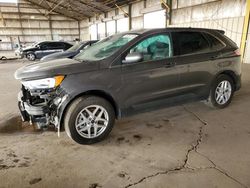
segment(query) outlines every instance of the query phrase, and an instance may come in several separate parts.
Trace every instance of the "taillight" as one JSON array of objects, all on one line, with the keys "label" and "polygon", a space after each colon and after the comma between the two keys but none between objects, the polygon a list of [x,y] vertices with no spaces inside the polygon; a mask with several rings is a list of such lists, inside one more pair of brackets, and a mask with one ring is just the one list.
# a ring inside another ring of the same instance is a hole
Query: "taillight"
[{"label": "taillight", "polygon": [[241,54],[239,49],[236,49],[234,52],[235,55],[240,56]]}]

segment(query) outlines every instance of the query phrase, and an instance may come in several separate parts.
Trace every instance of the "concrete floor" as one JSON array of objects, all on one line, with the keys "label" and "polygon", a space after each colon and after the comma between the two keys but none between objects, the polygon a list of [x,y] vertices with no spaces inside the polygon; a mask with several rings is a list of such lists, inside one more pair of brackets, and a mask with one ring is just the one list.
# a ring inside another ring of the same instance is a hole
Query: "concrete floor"
[{"label": "concrete floor", "polygon": [[250,65],[243,65],[243,87],[234,97],[232,103],[228,108],[221,110],[212,109],[201,102],[196,102],[143,114],[117,121],[111,135],[103,142],[89,146],[78,145],[69,139],[63,131],[59,139],[54,131],[43,132],[35,131],[28,125],[21,125],[16,105],[16,95],[20,85],[13,77],[14,70],[24,64],[20,63],[0,64],[0,135],[0,187],[108,187],[172,187],[186,188],[207,187],[250,187],[250,122],[250,97]]}]

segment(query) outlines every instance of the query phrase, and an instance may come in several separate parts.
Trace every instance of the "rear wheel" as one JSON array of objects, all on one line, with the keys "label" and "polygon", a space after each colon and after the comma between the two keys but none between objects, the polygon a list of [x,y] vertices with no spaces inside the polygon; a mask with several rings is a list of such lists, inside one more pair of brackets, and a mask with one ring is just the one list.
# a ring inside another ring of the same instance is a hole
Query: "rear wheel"
[{"label": "rear wheel", "polygon": [[100,141],[104,139],[111,131],[114,124],[115,119],[115,115],[114,110],[112,106],[109,102],[102,98],[94,96],[87,96],[85,97],[81,97],[77,99],[71,104],[66,113],[64,121],[65,129],[67,135],[75,141],[80,144],[92,144]]},{"label": "rear wheel", "polygon": [[35,54],[32,52],[28,52],[26,56],[27,59],[31,61],[34,61],[36,58]]},{"label": "rear wheel", "polygon": [[234,93],[234,89],[235,87],[233,81],[229,76],[222,74],[223,75],[219,75],[214,83],[213,83],[210,91],[210,95],[208,99],[208,103],[212,106],[218,108],[224,108],[230,104]]}]

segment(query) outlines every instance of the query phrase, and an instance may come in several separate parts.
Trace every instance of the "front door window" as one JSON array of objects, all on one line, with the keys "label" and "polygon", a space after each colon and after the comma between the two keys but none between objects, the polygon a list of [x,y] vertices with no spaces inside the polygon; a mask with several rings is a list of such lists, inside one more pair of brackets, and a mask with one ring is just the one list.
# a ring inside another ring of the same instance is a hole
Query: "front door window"
[{"label": "front door window", "polygon": [[129,53],[132,53],[137,52],[141,53],[143,57],[142,61],[148,62],[146,61],[152,61],[164,59],[168,58],[172,56],[172,53],[170,39],[169,35],[165,34],[158,34],[160,35],[155,35],[147,38],[138,43],[136,46],[131,49]]}]

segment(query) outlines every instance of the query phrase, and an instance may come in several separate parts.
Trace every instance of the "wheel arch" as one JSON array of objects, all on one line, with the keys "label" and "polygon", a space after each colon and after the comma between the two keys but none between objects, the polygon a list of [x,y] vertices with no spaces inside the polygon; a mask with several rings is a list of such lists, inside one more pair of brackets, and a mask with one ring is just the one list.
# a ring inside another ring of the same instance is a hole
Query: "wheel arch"
[{"label": "wheel arch", "polygon": [[105,99],[113,106],[115,113],[115,117],[118,118],[121,116],[121,112],[119,106],[112,96],[108,93],[104,91],[100,90],[90,90],[81,93],[73,97],[66,105],[62,110],[61,115],[59,119],[59,125],[61,128],[64,127],[64,117],[67,110],[72,103],[74,101],[80,97],[89,96],[97,96]]},{"label": "wheel arch", "polygon": [[33,54],[35,56],[35,60],[37,57],[34,51],[27,51],[25,55],[26,59],[29,54]]},{"label": "wheel arch", "polygon": [[233,81],[234,86],[234,90],[235,90],[237,85],[237,80],[236,82],[237,78],[237,77],[234,71],[230,70],[224,70],[220,72],[216,75],[215,79],[217,79],[218,76],[223,74],[229,76]]}]

